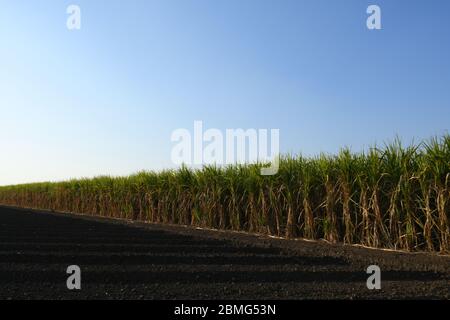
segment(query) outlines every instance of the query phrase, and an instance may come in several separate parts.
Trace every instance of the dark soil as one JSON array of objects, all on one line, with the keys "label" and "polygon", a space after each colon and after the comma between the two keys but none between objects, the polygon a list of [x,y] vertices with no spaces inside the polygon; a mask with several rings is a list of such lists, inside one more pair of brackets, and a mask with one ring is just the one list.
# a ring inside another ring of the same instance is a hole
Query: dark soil
[{"label": "dark soil", "polygon": [[[350,246],[328,244],[322,241],[286,240],[241,233],[195,229],[189,227],[148,224],[65,214],[0,207],[0,299],[393,299],[450,299],[450,257],[435,254],[394,252]],[[69,265],[79,265],[82,271],[82,288],[78,291],[69,291],[66,286],[66,270]],[[367,267],[374,264],[381,268],[381,290],[370,290],[366,288]]]}]

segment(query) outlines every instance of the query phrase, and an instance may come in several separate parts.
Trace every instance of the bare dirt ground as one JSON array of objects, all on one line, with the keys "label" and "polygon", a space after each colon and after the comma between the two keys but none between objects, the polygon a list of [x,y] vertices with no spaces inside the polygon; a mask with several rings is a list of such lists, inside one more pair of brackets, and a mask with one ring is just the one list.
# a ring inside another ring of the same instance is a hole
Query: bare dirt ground
[{"label": "bare dirt ground", "polygon": [[[0,299],[450,299],[450,257],[434,254],[393,252],[301,240],[286,240],[248,234],[206,230],[184,227],[137,223],[100,218],[0,207]],[[66,286],[67,277],[66,270],[69,265],[80,265],[82,288],[78,291],[69,291]],[[366,286],[366,268],[374,264],[381,268],[381,290],[368,290]]]}]

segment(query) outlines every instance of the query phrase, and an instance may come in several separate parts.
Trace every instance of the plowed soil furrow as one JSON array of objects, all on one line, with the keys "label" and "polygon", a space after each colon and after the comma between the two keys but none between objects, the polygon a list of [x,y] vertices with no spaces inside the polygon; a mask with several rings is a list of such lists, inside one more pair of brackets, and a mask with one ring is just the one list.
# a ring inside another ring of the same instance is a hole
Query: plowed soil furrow
[{"label": "plowed soil furrow", "polygon": [[[0,299],[350,299],[401,299],[405,298],[434,299],[450,299],[450,257],[433,254],[416,254],[375,250],[329,243],[278,239],[248,234],[195,229],[183,227],[136,223],[100,218],[0,207]],[[79,265],[82,273],[82,289],[73,291],[66,288],[66,270],[69,265]],[[381,267],[382,290],[369,290],[366,285],[367,276],[366,268],[373,263]]]}]

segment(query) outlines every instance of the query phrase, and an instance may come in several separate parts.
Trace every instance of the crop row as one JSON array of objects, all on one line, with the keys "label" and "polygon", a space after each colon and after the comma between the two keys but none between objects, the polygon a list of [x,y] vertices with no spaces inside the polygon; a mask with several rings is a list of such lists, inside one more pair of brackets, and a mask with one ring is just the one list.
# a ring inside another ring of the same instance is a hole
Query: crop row
[{"label": "crop row", "polygon": [[142,172],[126,177],[115,177],[103,176],[90,179],[79,179],[54,183],[39,183],[0,187],[0,204],[71,212],[159,223],[169,223],[262,233],[279,236],[318,239],[384,248],[449,252],[450,248],[449,222],[450,192],[450,135],[403,147],[399,140],[380,148],[370,148],[367,152],[353,153],[348,149],[343,149],[338,155],[321,155],[316,157],[290,156],[281,158],[278,174],[271,176],[260,176],[260,164],[235,165],[224,167],[210,166],[197,170],[185,168],[156,172]]}]

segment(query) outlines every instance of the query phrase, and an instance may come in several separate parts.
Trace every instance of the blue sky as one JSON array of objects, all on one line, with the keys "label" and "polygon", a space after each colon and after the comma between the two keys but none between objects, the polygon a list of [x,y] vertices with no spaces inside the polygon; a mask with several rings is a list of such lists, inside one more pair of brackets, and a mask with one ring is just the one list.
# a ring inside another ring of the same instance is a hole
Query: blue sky
[{"label": "blue sky", "polygon": [[[375,143],[382,143],[398,135],[406,142],[446,133],[450,122],[450,2],[445,0],[381,1],[347,0],[343,1],[319,0],[249,0],[245,1],[201,0],[116,1],[112,0],[46,1],[0,0],[0,142],[2,154],[0,161],[0,185],[105,174],[122,175],[145,169],[173,168],[170,155],[173,144],[170,139],[172,131],[179,128],[192,129],[194,120],[202,120],[206,128],[279,128],[282,152],[313,154],[321,152],[337,152],[344,144],[356,151]],[[66,7],[71,4],[80,5],[82,29],[70,32],[66,27]],[[382,12],[382,30],[368,30],[366,7],[371,4],[380,5]]]}]

